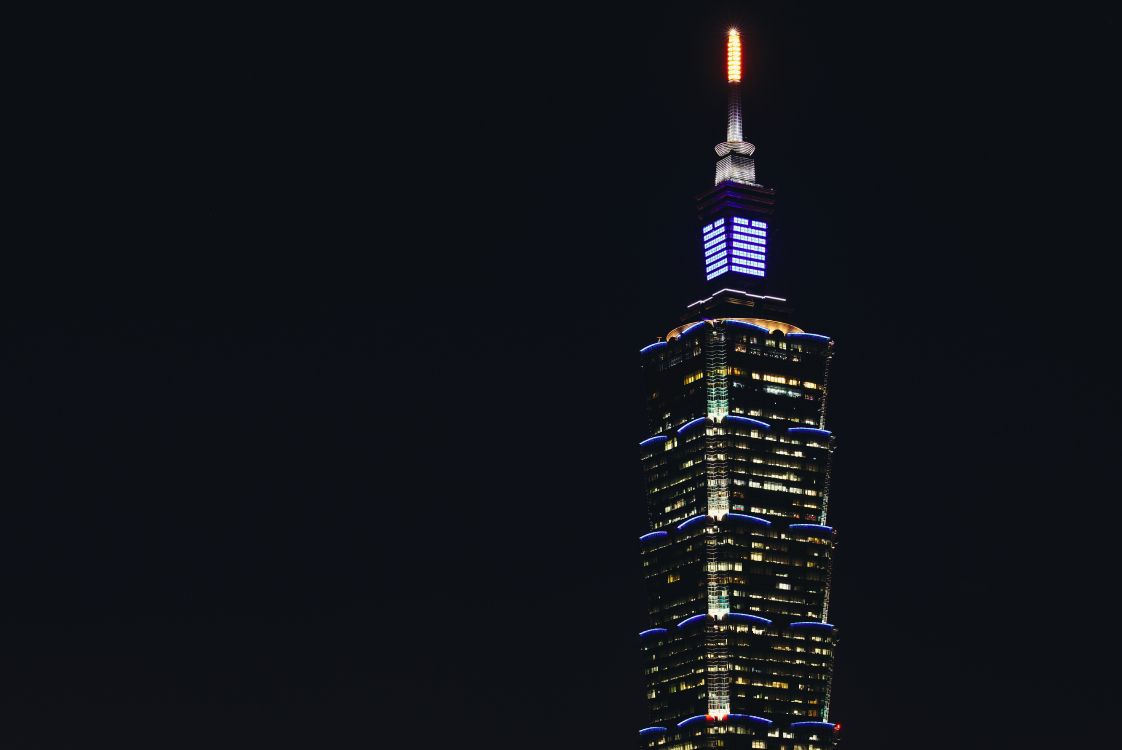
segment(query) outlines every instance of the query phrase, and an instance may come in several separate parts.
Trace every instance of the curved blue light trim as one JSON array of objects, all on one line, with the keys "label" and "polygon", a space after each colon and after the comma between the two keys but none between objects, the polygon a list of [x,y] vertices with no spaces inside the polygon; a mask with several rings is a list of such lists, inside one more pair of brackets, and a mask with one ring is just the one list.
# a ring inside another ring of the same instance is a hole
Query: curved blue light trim
[{"label": "curved blue light trim", "polygon": [[705,721],[708,717],[704,714],[690,717],[682,721],[677,723],[677,728],[682,728],[698,721]]},{"label": "curved blue light trim", "polygon": [[772,620],[760,616],[744,613],[729,612],[727,615],[727,619],[739,620],[743,620],[761,623],[769,626],[773,624]]},{"label": "curved blue light trim", "polygon": [[647,541],[654,538],[663,537],[668,536],[668,532],[663,530],[646,533],[638,538],[641,541]]},{"label": "curved blue light trim", "polygon": [[802,621],[800,622],[793,622],[789,624],[789,627],[794,628],[804,627],[826,629],[832,630],[836,627],[830,623],[811,621]]},{"label": "curved blue light trim", "polygon": [[723,418],[727,421],[730,420],[737,422],[741,422],[753,425],[765,429],[771,429],[771,424],[758,420],[737,415],[727,415]]},{"label": "curved blue light trim", "polygon": [[825,341],[829,341],[832,337],[824,335],[804,332],[802,333],[791,333],[787,334],[787,338],[807,338]]},{"label": "curved blue light trim", "polygon": [[643,354],[653,349],[662,347],[667,346],[667,341],[659,341],[648,345],[640,349],[640,354]]},{"label": "curved blue light trim", "polygon": [[702,520],[706,520],[710,517],[706,515],[697,515],[683,522],[676,527],[679,532],[684,530],[690,526]]},{"label": "curved blue light trim", "polygon": [[759,723],[765,726],[770,726],[774,724],[773,721],[765,718],[753,715],[729,713],[729,720],[745,720]]},{"label": "curved blue light trim", "polygon": [[643,447],[650,444],[654,442],[663,441],[669,440],[669,437],[664,435],[656,435],[639,442],[639,446]]},{"label": "curved blue light trim", "polygon": [[677,433],[680,435],[687,430],[699,424],[706,422],[708,418],[706,417],[700,417],[695,419],[688,422],[677,429]]},{"label": "curved blue light trim", "polygon": [[730,512],[726,514],[726,518],[750,522],[771,527],[772,522],[765,519],[750,515]]},{"label": "curved blue light trim", "polygon": [[801,523],[799,524],[789,524],[788,529],[815,531],[820,531],[829,533],[833,533],[833,528],[829,526],[817,524],[809,524]]},{"label": "curved blue light trim", "polygon": [[801,721],[797,722],[793,722],[789,726],[791,729],[800,728],[817,728],[828,729],[833,732],[836,728],[836,725],[832,722],[810,721]]},{"label": "curved blue light trim", "polygon": [[641,637],[645,637],[652,634],[659,633],[666,633],[668,629],[664,628],[652,628],[640,632],[639,635]]},{"label": "curved blue light trim", "polygon": [[743,321],[732,319],[725,319],[724,321],[728,326],[729,324],[748,328],[762,332],[766,334],[771,332],[765,327]]},{"label": "curved blue light trim", "polygon": [[707,613],[702,613],[688,617],[679,622],[676,627],[682,628],[700,620],[708,617]]},{"label": "curved blue light trim", "polygon": [[651,726],[639,730],[639,734],[642,735],[653,733],[664,732],[668,732],[667,728],[659,726]]},{"label": "curved blue light trim", "polygon": [[832,431],[817,428],[807,427],[789,427],[786,432],[803,433],[807,433],[818,434],[828,436],[832,435]]},{"label": "curved blue light trim", "polygon": [[700,327],[704,326],[708,321],[703,320],[690,326],[685,329],[679,334],[679,338],[683,338],[696,330]]}]

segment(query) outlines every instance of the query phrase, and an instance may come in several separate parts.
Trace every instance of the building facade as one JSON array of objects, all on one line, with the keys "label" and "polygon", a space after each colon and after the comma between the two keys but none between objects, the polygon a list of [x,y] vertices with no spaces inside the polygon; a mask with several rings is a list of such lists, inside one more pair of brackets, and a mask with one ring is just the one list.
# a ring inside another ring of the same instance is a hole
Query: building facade
[{"label": "building facade", "polygon": [[833,436],[826,428],[827,383],[834,341],[788,322],[791,312],[785,299],[775,295],[771,258],[775,192],[756,182],[755,148],[742,135],[740,36],[732,29],[727,40],[729,95],[727,139],[717,146],[716,185],[698,198],[700,262],[708,293],[688,306],[681,325],[640,350],[647,431],[639,445],[646,497],[647,531],[639,539],[649,621],[640,634],[649,720],[639,732],[640,748],[671,750],[758,748],[764,750],[820,750],[836,746],[841,726],[830,721],[831,681],[837,630],[829,621],[830,581],[835,532],[827,523]]}]

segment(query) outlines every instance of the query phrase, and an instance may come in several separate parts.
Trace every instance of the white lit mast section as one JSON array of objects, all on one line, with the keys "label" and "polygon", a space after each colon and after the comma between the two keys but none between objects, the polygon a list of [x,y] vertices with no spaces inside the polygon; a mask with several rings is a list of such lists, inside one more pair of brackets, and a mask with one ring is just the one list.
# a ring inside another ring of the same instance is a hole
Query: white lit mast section
[{"label": "white lit mast section", "polygon": [[715,185],[728,181],[744,184],[757,184],[755,180],[754,145],[743,140],[743,124],[740,86],[742,79],[742,57],[741,38],[737,29],[733,28],[728,31],[727,46],[727,76],[729,88],[728,121],[726,141],[717,145],[714,150],[721,157],[717,163]]}]

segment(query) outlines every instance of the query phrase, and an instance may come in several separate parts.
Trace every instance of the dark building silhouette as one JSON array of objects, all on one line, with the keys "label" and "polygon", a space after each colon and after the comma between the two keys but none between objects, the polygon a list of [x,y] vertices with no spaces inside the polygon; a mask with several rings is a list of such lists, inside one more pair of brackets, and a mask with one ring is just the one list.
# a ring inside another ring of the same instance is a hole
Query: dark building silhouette
[{"label": "dark building silhouette", "polygon": [[647,434],[639,445],[646,491],[648,531],[639,538],[650,620],[640,635],[649,724],[640,730],[640,747],[679,750],[702,748],[817,750],[835,747],[840,727],[829,720],[832,666],[837,630],[828,620],[831,564],[836,532],[827,524],[833,435],[826,429],[827,382],[833,343],[828,336],[807,332],[789,322],[791,310],[776,290],[772,243],[775,191],[756,183],[755,146],[742,140],[740,38],[734,29],[728,35],[729,120],[726,141],[718,145],[715,186],[698,198],[705,297],[689,305],[680,325],[641,350]]}]

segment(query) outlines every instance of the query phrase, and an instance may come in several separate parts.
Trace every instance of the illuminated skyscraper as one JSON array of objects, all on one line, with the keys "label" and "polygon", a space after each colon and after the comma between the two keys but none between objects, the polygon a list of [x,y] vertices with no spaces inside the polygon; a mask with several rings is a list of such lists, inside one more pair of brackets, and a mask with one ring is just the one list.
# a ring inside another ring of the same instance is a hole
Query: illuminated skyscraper
[{"label": "illuminated skyscraper", "polygon": [[831,562],[836,533],[827,523],[833,436],[825,427],[827,378],[833,343],[828,336],[807,332],[787,321],[791,308],[774,291],[774,190],[758,185],[753,145],[742,139],[741,36],[731,29],[727,41],[729,97],[727,138],[717,146],[716,185],[699,197],[701,272],[705,275],[706,296],[688,306],[682,324],[641,350],[648,435],[640,442],[648,527],[639,542],[648,603],[648,623],[640,635],[649,717],[640,733],[640,747],[668,750],[761,748],[767,750],[817,750],[834,747],[839,727],[828,719],[836,629],[828,620]]}]

